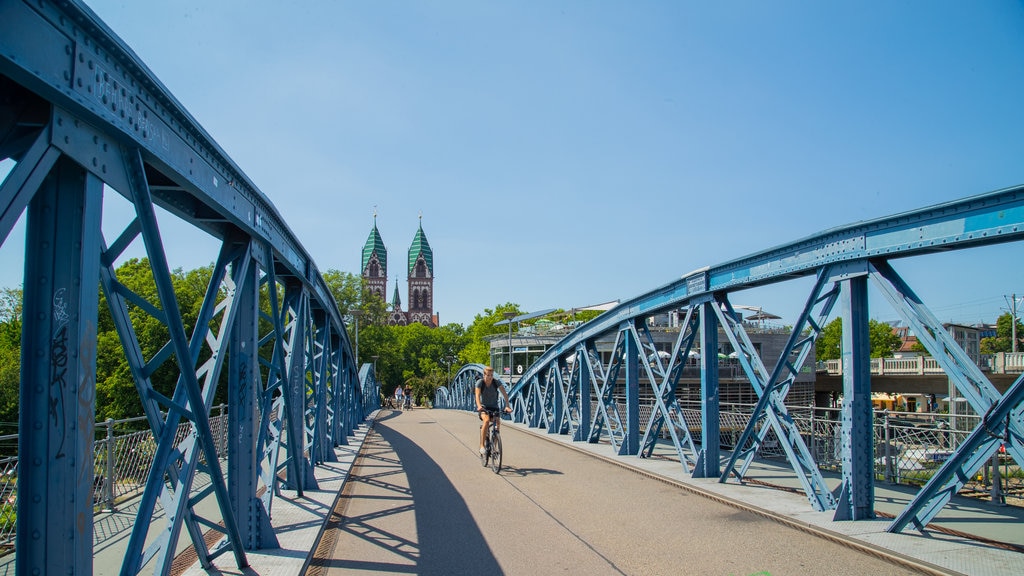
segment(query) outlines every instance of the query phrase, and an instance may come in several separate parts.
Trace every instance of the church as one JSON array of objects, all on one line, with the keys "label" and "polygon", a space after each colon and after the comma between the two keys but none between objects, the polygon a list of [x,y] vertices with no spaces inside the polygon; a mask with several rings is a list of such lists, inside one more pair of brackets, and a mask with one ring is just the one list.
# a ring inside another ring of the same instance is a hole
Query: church
[{"label": "church", "polygon": [[[436,328],[439,324],[438,316],[433,312],[433,255],[422,226],[422,214],[418,229],[409,248],[406,273],[408,282],[407,293],[409,309],[403,312],[401,298],[399,292],[399,279],[396,275],[393,295],[388,306],[388,324],[402,326],[417,323]],[[377,226],[375,213],[373,226],[362,252],[362,278],[368,290],[386,302],[388,284],[387,251]]]}]

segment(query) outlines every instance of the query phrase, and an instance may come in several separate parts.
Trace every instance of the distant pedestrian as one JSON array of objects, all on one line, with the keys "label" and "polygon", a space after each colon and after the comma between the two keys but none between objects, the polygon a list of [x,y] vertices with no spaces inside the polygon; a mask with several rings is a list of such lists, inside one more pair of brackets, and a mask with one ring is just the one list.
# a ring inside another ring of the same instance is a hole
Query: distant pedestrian
[{"label": "distant pedestrian", "polygon": [[399,410],[403,408],[404,400],[405,395],[402,386],[397,386],[394,393],[394,408]]}]

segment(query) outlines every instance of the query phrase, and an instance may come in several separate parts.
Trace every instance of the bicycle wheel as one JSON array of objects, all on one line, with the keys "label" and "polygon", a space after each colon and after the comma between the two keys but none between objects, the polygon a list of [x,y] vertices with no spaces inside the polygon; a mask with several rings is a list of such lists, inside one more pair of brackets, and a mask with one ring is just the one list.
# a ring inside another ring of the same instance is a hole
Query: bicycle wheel
[{"label": "bicycle wheel", "polygon": [[492,430],[491,444],[490,465],[495,474],[500,473],[502,462],[502,448],[500,435],[497,429]]}]

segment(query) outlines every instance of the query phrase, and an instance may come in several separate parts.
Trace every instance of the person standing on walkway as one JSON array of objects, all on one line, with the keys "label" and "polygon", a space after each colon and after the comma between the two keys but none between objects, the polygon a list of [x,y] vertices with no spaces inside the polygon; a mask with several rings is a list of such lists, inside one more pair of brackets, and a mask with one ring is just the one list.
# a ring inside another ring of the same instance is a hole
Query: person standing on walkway
[{"label": "person standing on walkway", "polygon": [[[505,398],[505,411],[511,413],[510,401],[506,391],[493,377],[493,368],[487,365],[484,369],[483,377],[476,382],[475,391],[476,407],[483,424],[480,430],[480,453],[485,454],[485,439],[491,415],[484,410],[499,411],[498,392]],[[500,426],[500,417],[496,416],[498,425]]]}]

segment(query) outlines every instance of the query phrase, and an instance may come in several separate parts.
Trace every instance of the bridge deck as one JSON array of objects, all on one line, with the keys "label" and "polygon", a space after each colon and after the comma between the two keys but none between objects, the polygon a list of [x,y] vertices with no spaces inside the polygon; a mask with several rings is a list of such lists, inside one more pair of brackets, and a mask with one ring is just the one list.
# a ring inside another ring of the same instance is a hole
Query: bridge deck
[{"label": "bridge deck", "polygon": [[[689,478],[666,451],[649,459],[610,457],[609,446],[572,443],[565,438],[506,422],[506,469],[501,479],[481,467],[474,455],[476,420],[470,413],[443,410],[379,413],[372,432],[361,426],[351,445],[337,449],[342,462],[317,468],[322,490],[309,491],[302,502],[287,497],[276,500],[272,518],[282,548],[250,553],[253,572],[263,575],[308,574],[359,573],[456,573],[470,565],[496,567],[495,573],[537,573],[536,566],[559,568],[590,566],[589,573],[662,573],[656,566],[671,567],[670,573],[706,573],[711,565],[714,573],[820,573],[821,562],[844,567],[833,558],[848,557],[853,573],[906,573],[914,567],[928,574],[1018,574],[1022,553],[992,547],[944,533],[891,535],[884,531],[887,521],[831,522],[831,512],[811,512],[802,493],[770,488]],[[957,498],[932,524],[1024,547],[1024,509]],[[911,488],[877,484],[876,509],[882,513],[900,511],[914,494]],[[796,487],[798,482],[787,469],[760,462],[750,469],[750,479],[775,486]],[[116,552],[107,566],[98,554],[95,574],[116,573]],[[215,562],[223,574],[240,574],[227,554]],[[728,536],[738,540],[726,546],[734,555],[711,552]],[[325,516],[333,505],[340,514],[323,530]],[[895,559],[902,564],[879,563],[878,556]],[[185,574],[205,574],[195,564]],[[628,525],[606,519],[631,517]],[[717,564],[694,564],[694,557]],[[339,497],[341,482],[351,479]],[[673,501],[685,502],[673,511]],[[691,498],[697,492],[708,498]]]}]

